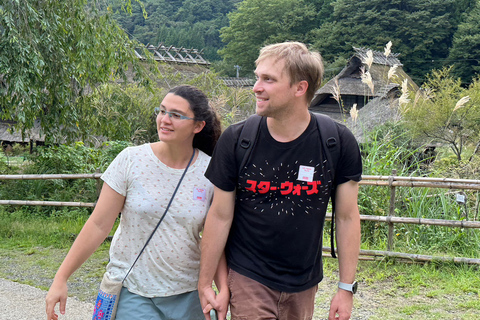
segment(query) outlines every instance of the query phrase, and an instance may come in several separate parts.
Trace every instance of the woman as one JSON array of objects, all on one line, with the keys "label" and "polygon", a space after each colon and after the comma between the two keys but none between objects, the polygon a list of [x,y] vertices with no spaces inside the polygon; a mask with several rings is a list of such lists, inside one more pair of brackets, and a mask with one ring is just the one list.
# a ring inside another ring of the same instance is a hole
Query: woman
[{"label": "woman", "polygon": [[[118,305],[116,319],[188,319],[195,320],[204,318],[198,296],[197,288],[200,254],[200,234],[213,194],[213,185],[203,176],[221,131],[219,119],[208,103],[206,96],[197,88],[190,86],[179,86],[170,90],[161,103],[156,120],[159,142],[126,148],[113,161],[102,176],[104,184],[96,206],[56,274],[46,298],[47,320],[59,319],[53,308],[60,301],[60,313],[64,314],[67,295],[67,281],[73,272],[79,268],[104,240],[111,230],[120,211],[121,219],[110,248],[110,261],[106,269],[111,280],[122,280],[163,214],[183,172],[193,155],[193,160],[163,221],[124,282]],[[220,298],[224,305],[224,310],[218,310],[221,319],[225,317],[229,297],[226,264],[222,259],[216,280]]]}]

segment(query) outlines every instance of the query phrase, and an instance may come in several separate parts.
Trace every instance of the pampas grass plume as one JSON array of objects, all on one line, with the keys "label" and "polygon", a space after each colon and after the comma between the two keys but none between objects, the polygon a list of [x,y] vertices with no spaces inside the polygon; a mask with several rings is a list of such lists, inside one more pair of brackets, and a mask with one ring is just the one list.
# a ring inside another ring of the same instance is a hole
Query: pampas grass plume
[{"label": "pampas grass plume", "polygon": [[394,64],[396,65],[391,66],[388,72],[388,79],[390,79],[394,76],[396,75],[396,70],[398,67],[398,65]]},{"label": "pampas grass plume", "polygon": [[333,87],[333,98],[338,102],[336,103],[340,103],[340,89],[338,81],[338,78],[335,78],[334,81],[335,85]]},{"label": "pampas grass plume", "polygon": [[386,44],[384,54],[387,58],[389,56],[391,52],[392,42],[390,41]]},{"label": "pampas grass plume", "polygon": [[362,83],[367,84],[373,95],[374,93],[374,84],[372,78],[372,77],[369,71],[365,71],[365,69],[363,68],[361,68],[361,79]]},{"label": "pampas grass plume", "polygon": [[367,56],[365,60],[365,64],[370,68],[373,62],[373,54],[372,50],[368,50],[367,52]]},{"label": "pampas grass plume", "polygon": [[458,101],[457,102],[452,112],[454,112],[459,109],[463,107],[466,103],[470,101],[470,97],[469,96],[465,96],[463,97]]},{"label": "pampas grass plume", "polygon": [[351,109],[350,112],[351,117],[354,122],[355,123],[356,123],[358,116],[357,104],[355,103]]},{"label": "pampas grass plume", "polygon": [[404,79],[401,86],[402,88],[402,94],[399,99],[399,103],[400,105],[404,104],[408,104],[410,101],[410,99],[408,97],[408,80],[406,79]]}]

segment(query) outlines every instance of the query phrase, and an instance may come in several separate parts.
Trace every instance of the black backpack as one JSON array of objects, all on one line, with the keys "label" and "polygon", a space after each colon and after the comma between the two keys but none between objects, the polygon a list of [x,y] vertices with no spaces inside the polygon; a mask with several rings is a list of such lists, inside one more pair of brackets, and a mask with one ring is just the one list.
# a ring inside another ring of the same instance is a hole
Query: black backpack
[{"label": "black backpack", "polygon": [[[330,179],[332,183],[331,199],[332,203],[331,240],[331,254],[333,258],[336,258],[334,240],[335,242],[334,234],[335,226],[334,228],[335,196],[336,186],[334,181],[335,175],[335,171],[340,155],[340,142],[337,125],[330,117],[322,114],[314,113],[317,120],[317,125],[322,142],[324,156],[327,161],[327,173],[330,173]],[[252,115],[247,119],[242,121],[244,124],[238,139],[235,151],[236,163],[241,163],[238,167],[238,175],[241,171],[250,159],[251,150],[253,149],[258,137],[259,128],[262,117],[256,115]]]}]

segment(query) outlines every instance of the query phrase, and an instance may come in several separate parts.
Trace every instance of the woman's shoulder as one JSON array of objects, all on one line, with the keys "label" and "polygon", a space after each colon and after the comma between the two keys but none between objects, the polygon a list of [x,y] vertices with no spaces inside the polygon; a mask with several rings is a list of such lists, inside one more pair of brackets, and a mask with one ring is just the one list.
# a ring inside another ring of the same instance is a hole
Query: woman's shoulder
[{"label": "woman's shoulder", "polygon": [[207,168],[210,162],[211,158],[211,157],[201,150],[197,149],[199,150],[199,154],[196,161],[196,165],[205,169]]},{"label": "woman's shoulder", "polygon": [[204,163],[204,162],[208,164],[210,162],[211,156],[207,155],[206,153],[201,150],[198,149],[199,153],[198,158],[196,158],[200,161],[198,162]]},{"label": "woman's shoulder", "polygon": [[116,157],[116,159],[126,161],[132,160],[133,158],[145,156],[145,154],[148,154],[149,144],[142,144],[144,145],[130,146],[129,146],[123,149]]},{"label": "woman's shoulder", "polygon": [[151,150],[150,143],[145,143],[145,144],[130,146],[125,148],[124,150],[126,153],[133,154],[144,153],[149,151],[150,148]]}]

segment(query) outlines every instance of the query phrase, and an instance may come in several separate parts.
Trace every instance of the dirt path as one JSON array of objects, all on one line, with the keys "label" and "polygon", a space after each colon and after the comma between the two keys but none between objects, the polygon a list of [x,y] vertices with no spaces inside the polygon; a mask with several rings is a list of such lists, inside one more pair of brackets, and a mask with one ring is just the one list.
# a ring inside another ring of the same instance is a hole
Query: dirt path
[{"label": "dirt path", "polygon": [[[359,291],[355,296],[351,320],[402,320],[406,319],[427,320],[464,320],[479,319],[480,309],[480,292],[475,291],[480,280],[480,276],[475,276],[467,282],[471,285],[463,291],[449,291],[449,283],[442,281],[438,283],[422,279],[422,270],[417,270],[412,278],[407,270],[394,274],[367,262],[360,262]],[[0,249],[0,311],[0,319],[46,319],[44,302],[45,296],[57,269],[66,254],[66,250],[47,248],[36,248],[28,251]],[[93,255],[69,280],[69,299],[67,303],[67,315],[59,319],[91,319],[94,301],[105,265],[108,260],[107,251]],[[320,284],[316,299],[314,320],[327,320],[330,300],[336,290],[338,275],[336,274],[337,266],[326,268],[326,276]],[[391,276],[384,276],[385,272]]]},{"label": "dirt path", "polygon": [[[46,320],[45,309],[45,300],[46,291],[27,285],[18,283],[3,279],[0,279],[0,304],[2,311],[0,314],[0,319],[11,320],[11,319],[38,320]],[[80,301],[75,298],[68,298],[65,316],[60,316],[58,320],[80,320],[91,319],[93,308],[93,304]]]},{"label": "dirt path", "polygon": [[[0,315],[0,319],[9,319],[42,320],[46,319],[45,312],[45,298],[47,291],[23,284],[18,283],[8,280],[0,279],[0,304],[4,310]],[[81,301],[74,297],[69,297],[67,301],[67,307],[65,316],[60,316],[58,320],[81,320],[90,319],[93,311],[93,304]],[[317,306],[315,312],[315,320],[325,319],[325,315],[328,314],[329,301],[328,296],[330,291],[329,286],[323,286],[319,291],[317,297]],[[356,309],[352,319],[360,320],[369,319],[372,313],[364,309]],[[365,300],[365,293],[356,297],[356,299]]]}]

